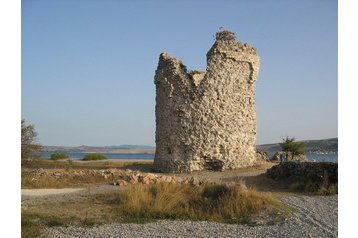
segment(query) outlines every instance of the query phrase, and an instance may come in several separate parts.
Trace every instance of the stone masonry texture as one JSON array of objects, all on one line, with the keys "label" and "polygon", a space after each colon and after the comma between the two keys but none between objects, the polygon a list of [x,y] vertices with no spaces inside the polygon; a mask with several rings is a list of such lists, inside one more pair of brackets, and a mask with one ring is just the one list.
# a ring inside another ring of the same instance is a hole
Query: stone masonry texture
[{"label": "stone masonry texture", "polygon": [[161,53],[155,76],[156,94],[156,152],[154,162],[154,170],[161,172],[188,172],[202,170],[221,170],[241,168],[252,166],[258,163],[255,147],[256,143],[256,120],[255,97],[255,85],[260,65],[260,60],[255,48],[247,44],[236,42],[235,34],[228,31],[221,31],[216,34],[216,40],[207,54],[207,72],[193,71],[188,71],[182,62],[166,53]]}]

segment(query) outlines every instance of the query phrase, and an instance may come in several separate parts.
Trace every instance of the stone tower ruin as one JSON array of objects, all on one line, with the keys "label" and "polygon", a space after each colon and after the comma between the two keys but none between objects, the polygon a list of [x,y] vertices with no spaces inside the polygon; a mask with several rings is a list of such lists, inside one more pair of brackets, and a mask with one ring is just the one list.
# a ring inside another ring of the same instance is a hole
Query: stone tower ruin
[{"label": "stone tower ruin", "polygon": [[182,62],[166,53],[161,53],[155,76],[156,94],[156,152],[154,162],[154,170],[162,172],[188,172],[200,170],[218,170],[233,169],[256,165],[256,121],[255,98],[255,85],[260,65],[260,60],[254,47],[236,41],[234,33],[227,31],[221,31],[216,34],[216,40],[207,54],[207,72],[193,71],[188,71]]}]

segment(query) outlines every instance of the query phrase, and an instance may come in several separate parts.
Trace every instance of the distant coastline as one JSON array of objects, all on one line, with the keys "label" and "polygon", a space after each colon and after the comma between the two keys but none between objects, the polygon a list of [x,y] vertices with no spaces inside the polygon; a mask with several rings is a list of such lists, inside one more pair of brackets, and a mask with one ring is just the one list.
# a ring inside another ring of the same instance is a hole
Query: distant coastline
[{"label": "distant coastline", "polygon": [[[51,152],[58,151],[70,153],[105,153],[128,154],[155,154],[155,146],[141,145],[131,145],[109,146],[102,146],[104,147],[96,146],[87,146],[84,145],[80,146],[44,146],[44,152]],[[313,140],[306,140],[302,141],[305,145],[305,149],[306,153],[319,154],[338,154],[338,138],[329,138],[331,139]],[[269,144],[257,145],[257,151],[264,151],[270,154],[280,150],[280,146],[278,142],[273,144]]]},{"label": "distant coastline", "polygon": [[[105,154],[110,159],[119,159],[121,160],[125,159],[134,160],[138,159],[147,160],[154,160],[155,148],[154,146],[138,145],[131,145],[109,146],[100,147],[96,146],[86,146],[44,146],[44,151],[41,156],[46,159],[50,158],[51,153],[58,151],[63,152],[68,154],[70,158],[75,160],[82,159],[86,153],[98,153]],[[332,139],[316,140],[309,140],[303,141],[305,144],[306,155],[310,161],[325,161],[338,162],[338,138],[330,138]],[[280,150],[280,145],[278,143],[274,144],[258,145],[256,150],[267,152],[270,157],[277,151]]]},{"label": "distant coastline", "polygon": [[[328,138],[330,139],[314,140],[307,140],[297,141],[299,142],[303,142],[305,147],[305,153],[316,154],[338,154],[338,138]],[[266,152],[270,155],[272,155],[277,151],[281,150],[280,144],[278,143],[274,143],[276,144],[271,144],[257,145],[257,150]]]},{"label": "distant coastline", "polygon": [[[154,153],[103,153],[97,152],[101,154],[102,154],[108,158],[110,160],[153,160],[154,158]],[[87,153],[88,152],[66,152],[66,153],[71,160],[82,160]],[[42,152],[41,154],[41,158],[50,160],[52,152]]]},{"label": "distant coastline", "polygon": [[67,153],[103,153],[124,154],[155,154],[155,147],[151,146],[141,145],[122,145],[120,146],[106,146],[102,147],[92,146],[44,146],[44,152],[52,152],[59,151]]}]

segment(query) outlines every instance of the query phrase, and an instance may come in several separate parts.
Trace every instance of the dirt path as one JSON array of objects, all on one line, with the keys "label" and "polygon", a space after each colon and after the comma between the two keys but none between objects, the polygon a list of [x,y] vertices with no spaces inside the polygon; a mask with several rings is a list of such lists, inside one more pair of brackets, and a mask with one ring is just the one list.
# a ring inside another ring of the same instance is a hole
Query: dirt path
[{"label": "dirt path", "polygon": [[84,188],[64,188],[60,189],[22,189],[21,192],[21,196],[45,196],[50,195],[65,194],[72,193],[84,190]]},{"label": "dirt path", "polygon": [[21,204],[22,208],[30,206],[35,206],[39,204],[48,203],[52,203],[70,201],[78,200],[79,201],[82,199],[92,195],[101,194],[111,193],[123,188],[117,186],[109,185],[96,185],[94,186],[89,186],[85,188],[76,188],[54,189],[21,189]]}]

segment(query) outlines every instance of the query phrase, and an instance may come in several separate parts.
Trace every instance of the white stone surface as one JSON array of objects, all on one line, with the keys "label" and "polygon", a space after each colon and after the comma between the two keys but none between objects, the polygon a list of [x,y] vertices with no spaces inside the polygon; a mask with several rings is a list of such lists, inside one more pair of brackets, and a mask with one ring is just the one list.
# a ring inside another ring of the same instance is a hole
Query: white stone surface
[{"label": "white stone surface", "polygon": [[199,170],[224,170],[252,166],[257,163],[255,147],[256,143],[256,120],[255,97],[255,85],[260,65],[260,60],[254,48],[247,44],[242,44],[236,41],[233,33],[225,31],[217,33],[217,39],[207,54],[207,72],[196,72],[188,73],[182,62],[165,53],[160,54],[159,62],[155,77],[156,91],[156,153],[153,167],[158,171],[165,172],[189,172]]}]

